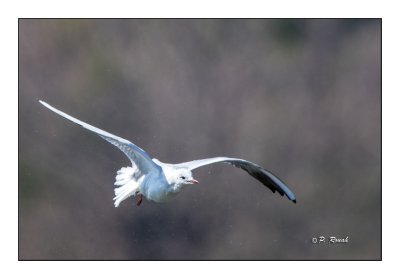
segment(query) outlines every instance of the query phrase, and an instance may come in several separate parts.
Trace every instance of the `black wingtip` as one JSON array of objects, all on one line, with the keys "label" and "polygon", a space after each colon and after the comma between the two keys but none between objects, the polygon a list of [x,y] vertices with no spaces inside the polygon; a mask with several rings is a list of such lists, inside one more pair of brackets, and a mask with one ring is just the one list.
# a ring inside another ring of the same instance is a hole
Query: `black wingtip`
[{"label": "black wingtip", "polygon": [[295,198],[293,201],[292,199],[293,203],[295,203],[296,205],[297,202]]}]

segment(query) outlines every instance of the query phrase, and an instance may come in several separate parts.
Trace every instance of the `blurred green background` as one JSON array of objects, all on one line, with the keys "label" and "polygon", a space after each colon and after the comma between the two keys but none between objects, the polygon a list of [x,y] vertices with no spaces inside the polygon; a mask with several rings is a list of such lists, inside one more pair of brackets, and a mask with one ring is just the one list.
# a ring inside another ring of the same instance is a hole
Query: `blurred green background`
[{"label": "blurred green background", "polygon": [[[107,19],[19,19],[19,259],[321,259],[381,259],[381,19],[195,19]],[[242,171],[224,164],[214,165],[195,170],[194,176],[202,183],[188,188],[170,202],[158,204],[146,201],[138,208],[132,198],[124,201],[118,209],[113,206],[113,187],[115,172],[130,162],[121,152],[100,138],[59,117],[39,104],[39,99],[95,126],[130,140],[161,161],[175,163],[220,155],[243,158],[255,162],[281,177],[297,195],[298,203],[294,204],[272,192]],[[312,244],[312,237],[350,237],[347,244]]]}]

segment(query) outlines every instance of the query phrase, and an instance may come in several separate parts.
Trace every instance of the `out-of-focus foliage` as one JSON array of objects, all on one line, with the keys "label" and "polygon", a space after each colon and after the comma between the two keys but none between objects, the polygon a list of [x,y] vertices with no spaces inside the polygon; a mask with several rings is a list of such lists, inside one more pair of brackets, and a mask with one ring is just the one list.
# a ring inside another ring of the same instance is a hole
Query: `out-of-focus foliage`
[{"label": "out-of-focus foliage", "polygon": [[[381,20],[314,19],[310,20],[210,20],[35,20],[21,19],[19,25],[19,259],[380,259],[381,248]],[[296,194],[299,203],[294,204],[267,189],[244,172],[226,165],[214,165],[197,170],[194,177],[202,183],[188,188],[169,203],[145,202],[137,208],[134,199],[128,199],[118,208],[113,207],[113,186],[115,171],[129,163],[122,153],[98,137],[68,122],[40,105],[37,99],[42,99],[54,106],[93,125],[132,141],[160,160],[173,163],[221,155],[243,158],[258,163],[282,178]],[[312,244],[311,238],[321,236],[349,237],[348,244]]]}]

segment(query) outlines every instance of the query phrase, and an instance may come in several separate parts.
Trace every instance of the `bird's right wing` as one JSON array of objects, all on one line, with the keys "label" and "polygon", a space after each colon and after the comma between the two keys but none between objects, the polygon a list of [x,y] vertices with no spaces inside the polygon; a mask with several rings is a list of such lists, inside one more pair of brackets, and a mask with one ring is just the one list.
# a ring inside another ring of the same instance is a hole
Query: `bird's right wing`
[{"label": "bird's right wing", "polygon": [[277,191],[281,196],[285,195],[288,199],[295,203],[296,203],[296,197],[286,184],[275,175],[254,163],[241,159],[225,157],[217,157],[211,158],[198,160],[177,164],[174,166],[187,168],[191,170],[207,165],[222,162],[227,163],[244,170],[253,177],[262,183],[267,187],[273,192]]},{"label": "bird's right wing", "polygon": [[158,170],[161,168],[153,162],[149,156],[144,150],[127,140],[102,130],[75,118],[51,106],[45,102],[39,100],[40,103],[49,109],[63,117],[77,124],[90,131],[95,133],[101,137],[121,150],[131,161],[133,166],[136,165],[143,174],[146,174],[154,170]]}]

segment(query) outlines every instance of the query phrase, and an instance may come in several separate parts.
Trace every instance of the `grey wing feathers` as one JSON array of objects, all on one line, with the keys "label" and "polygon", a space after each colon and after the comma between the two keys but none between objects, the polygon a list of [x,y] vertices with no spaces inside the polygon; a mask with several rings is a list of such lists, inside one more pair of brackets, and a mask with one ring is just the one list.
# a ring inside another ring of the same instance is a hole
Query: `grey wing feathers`
[{"label": "grey wing feathers", "polygon": [[77,119],[51,106],[45,102],[39,100],[40,103],[46,107],[54,112],[75,123],[97,134],[105,140],[112,144],[118,148],[131,160],[132,164],[136,164],[142,173],[147,173],[158,167],[151,159],[147,153],[142,149],[135,145],[129,141],[107,132]]},{"label": "grey wing feathers", "polygon": [[182,167],[186,167],[192,170],[202,166],[215,163],[222,162],[228,163],[234,166],[242,169],[262,183],[267,187],[274,193],[277,191],[281,196],[286,195],[287,198],[295,203],[296,203],[296,199],[293,193],[286,184],[282,182],[278,177],[274,175],[270,172],[255,164],[251,162],[245,160],[233,158],[223,157],[217,157],[213,158],[192,161],[176,165]]},{"label": "grey wing feathers", "polygon": [[227,162],[246,171],[252,176],[261,182],[273,192],[277,191],[281,196],[286,195],[288,199],[296,203],[296,198],[292,191],[277,177],[271,173],[257,165],[247,161],[229,161]]}]

